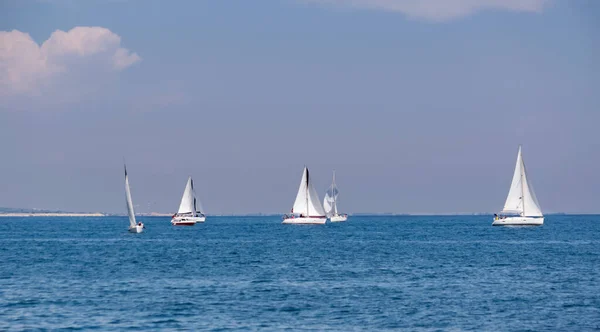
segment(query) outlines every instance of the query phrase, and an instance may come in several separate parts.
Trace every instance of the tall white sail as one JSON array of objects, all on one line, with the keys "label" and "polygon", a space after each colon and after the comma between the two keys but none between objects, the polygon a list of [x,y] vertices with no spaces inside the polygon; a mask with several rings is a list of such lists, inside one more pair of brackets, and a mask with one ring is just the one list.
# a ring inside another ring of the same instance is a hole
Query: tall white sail
[{"label": "tall white sail", "polygon": [[329,189],[326,193],[324,198],[323,203],[324,210],[328,216],[333,214],[335,209],[334,207],[335,205],[335,198],[332,196],[330,194],[331,189]]},{"label": "tall white sail", "polygon": [[510,189],[503,209],[502,213],[517,213],[523,216],[529,216],[534,217],[543,216],[538,202],[532,187],[527,178],[525,165],[522,157],[521,146],[519,146],[517,160]]},{"label": "tall white sail", "polygon": [[179,214],[191,213],[195,215],[196,211],[195,205],[195,201],[193,189],[193,182],[191,176],[188,179],[182,198],[179,206],[178,213]]},{"label": "tall white sail", "polygon": [[124,164],[125,176],[125,186],[126,200],[129,219],[130,223],[130,227],[135,227],[136,225],[136,221],[133,207],[128,178],[127,169],[126,171],[126,167]]},{"label": "tall white sail", "polygon": [[335,172],[334,172],[332,184],[328,189],[325,194],[325,196],[323,202],[323,206],[325,211],[328,216],[337,214],[338,213],[337,208],[337,198],[339,194],[339,192],[335,183]]},{"label": "tall white sail", "polygon": [[532,186],[527,176],[526,168],[524,163],[522,160],[523,176],[523,202],[524,207],[523,214],[524,216],[539,217],[543,216],[539,203],[535,194]]},{"label": "tall white sail", "polygon": [[325,216],[326,214],[320,201],[317,193],[312,184],[310,177],[309,172],[306,166],[303,171],[303,176],[299,188],[296,199],[293,206],[292,211],[294,213],[300,214],[307,217]]},{"label": "tall white sail", "polygon": [[522,188],[521,184],[522,178],[522,170],[521,166],[522,164],[521,147],[519,147],[517,159],[514,171],[513,177],[509,191],[502,213],[522,213],[523,207],[521,198],[522,194]]}]

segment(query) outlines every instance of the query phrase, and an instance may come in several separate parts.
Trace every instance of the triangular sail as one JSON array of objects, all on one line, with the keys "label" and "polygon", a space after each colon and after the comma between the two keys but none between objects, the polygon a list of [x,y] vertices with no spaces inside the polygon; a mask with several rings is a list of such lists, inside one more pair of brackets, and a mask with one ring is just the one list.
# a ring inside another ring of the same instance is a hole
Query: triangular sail
[{"label": "triangular sail", "polygon": [[524,163],[522,160],[523,174],[523,202],[524,208],[523,215],[533,217],[539,217],[543,216],[539,203],[535,194],[532,186],[527,176],[526,168]]},{"label": "triangular sail", "polygon": [[191,176],[188,179],[182,198],[180,204],[177,214],[182,214],[191,213],[195,215],[196,212],[195,207],[195,201],[193,189],[193,184]]},{"label": "triangular sail", "polygon": [[512,180],[508,195],[504,205],[502,213],[522,213],[523,209],[522,201],[521,199],[522,193],[521,189],[522,171],[521,167],[522,163],[521,151],[521,147],[519,147],[517,159]]},{"label": "triangular sail", "polygon": [[304,216],[309,216],[313,217],[320,216],[325,216],[326,214],[320,201],[318,195],[311,182],[309,173],[308,168],[305,167],[303,171],[303,175],[295,201],[292,209],[292,213],[300,214]]},{"label": "triangular sail", "polygon": [[337,198],[339,194],[339,192],[335,183],[335,174],[334,172],[333,180],[331,185],[326,192],[325,195],[323,202],[323,206],[325,211],[328,216],[334,215],[338,213],[337,208]]},{"label": "triangular sail", "polygon": [[518,154],[512,181],[511,185],[502,213],[517,213],[523,216],[543,216],[536,197],[533,191],[533,189],[527,178],[525,166],[522,156],[521,146],[519,146]]},{"label": "triangular sail", "polygon": [[130,189],[126,167],[127,166],[124,166],[125,176],[125,186],[126,200],[129,219],[130,223],[130,227],[134,227],[136,226],[136,222],[132,200],[131,196]]},{"label": "triangular sail", "polygon": [[308,171],[306,166],[303,171],[303,175],[301,181],[295,201],[292,209],[292,213],[305,214],[307,210],[307,197],[308,193],[307,188],[307,181]]},{"label": "triangular sail", "polygon": [[321,203],[317,192],[311,182],[309,182],[309,191],[308,189],[309,197],[309,210],[308,208],[309,213],[308,215],[312,217],[317,216],[325,216],[326,214]]}]

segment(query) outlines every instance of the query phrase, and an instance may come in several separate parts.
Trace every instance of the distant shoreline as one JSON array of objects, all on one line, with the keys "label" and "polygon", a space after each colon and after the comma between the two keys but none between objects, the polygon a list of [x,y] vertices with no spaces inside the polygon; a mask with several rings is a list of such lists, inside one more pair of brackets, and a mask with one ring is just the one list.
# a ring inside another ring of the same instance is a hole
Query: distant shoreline
[{"label": "distant shoreline", "polygon": [[[128,216],[123,214],[98,213],[79,213],[57,212],[20,212],[18,213],[0,213],[0,217],[100,217],[123,216]],[[148,217],[149,216],[159,216],[163,217],[167,216],[171,218],[172,214],[160,213],[143,213],[137,214],[136,212],[136,216]]]},{"label": "distant shoreline", "polygon": [[106,216],[106,214],[98,213],[0,213],[0,217],[101,217]]}]

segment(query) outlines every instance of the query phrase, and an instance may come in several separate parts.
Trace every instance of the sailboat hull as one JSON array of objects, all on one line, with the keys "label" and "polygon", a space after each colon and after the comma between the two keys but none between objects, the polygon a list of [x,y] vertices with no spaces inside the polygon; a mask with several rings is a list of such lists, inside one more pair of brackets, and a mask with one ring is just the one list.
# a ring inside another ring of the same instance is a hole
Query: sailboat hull
[{"label": "sailboat hull", "polygon": [[529,217],[506,217],[508,218],[494,220],[492,226],[538,226],[543,225],[544,219],[543,217],[539,218]]},{"label": "sailboat hull", "polygon": [[129,228],[129,232],[134,233],[142,233],[143,231],[144,226],[142,225],[137,225],[133,227],[131,227]]},{"label": "sailboat hull", "polygon": [[172,220],[171,222],[173,226],[193,226],[197,223],[196,222],[190,221],[174,221]]},{"label": "sailboat hull", "polygon": [[206,218],[207,217],[184,217],[182,218],[173,218],[171,221],[172,225],[177,226],[192,226],[196,224],[197,223],[204,223]]},{"label": "sailboat hull", "polygon": [[335,215],[330,217],[330,222],[343,222],[347,221],[347,215]]},{"label": "sailboat hull", "polygon": [[282,223],[283,224],[325,224],[327,219],[324,217],[321,218],[317,217],[307,217],[309,218],[303,217],[300,217],[296,218],[285,218]]}]

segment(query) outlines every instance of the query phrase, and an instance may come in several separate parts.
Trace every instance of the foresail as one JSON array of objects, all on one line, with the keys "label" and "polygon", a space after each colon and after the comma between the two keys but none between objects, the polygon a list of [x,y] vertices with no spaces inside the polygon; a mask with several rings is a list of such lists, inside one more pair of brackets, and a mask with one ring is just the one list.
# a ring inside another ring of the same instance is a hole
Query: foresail
[{"label": "foresail", "polygon": [[523,198],[524,212],[524,216],[539,217],[543,216],[539,203],[535,194],[532,186],[528,178],[525,166],[524,161],[522,161],[523,173]]},{"label": "foresail", "polygon": [[125,168],[125,185],[126,201],[129,219],[130,223],[130,227],[135,227],[136,223],[135,215],[133,207],[128,178],[126,167]]},{"label": "foresail", "polygon": [[321,204],[318,194],[315,189],[311,182],[309,180],[308,185],[308,196],[309,194],[308,201],[308,215],[312,217],[317,216],[326,216],[325,210]]},{"label": "foresail", "polygon": [[521,148],[519,147],[517,159],[513,176],[509,192],[502,212],[507,213],[521,213],[523,210],[522,197],[522,187],[521,183],[522,177],[522,163]]},{"label": "foresail", "polygon": [[178,211],[178,214],[189,213],[195,213],[194,200],[193,190],[192,183],[192,179],[193,178],[189,177],[182,197]]}]

